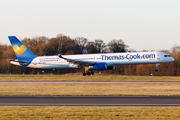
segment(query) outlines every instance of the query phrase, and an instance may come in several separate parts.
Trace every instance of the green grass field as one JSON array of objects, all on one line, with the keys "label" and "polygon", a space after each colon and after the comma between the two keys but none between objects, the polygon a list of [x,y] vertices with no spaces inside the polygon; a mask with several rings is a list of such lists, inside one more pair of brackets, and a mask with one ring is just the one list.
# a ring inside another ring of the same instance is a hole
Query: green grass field
[{"label": "green grass field", "polygon": [[2,75],[1,73],[0,77],[0,81],[180,81],[180,77],[178,76],[100,76],[102,75],[96,76],[90,76],[72,75]]},{"label": "green grass field", "polygon": [[0,119],[24,119],[29,120],[36,119],[34,120],[54,119],[58,119],[79,120],[130,120],[140,120],[138,119],[145,120],[158,120],[156,119],[179,120],[180,118],[180,107],[99,107],[95,106],[91,107],[87,107],[83,106],[75,107],[63,106],[65,107],[51,106],[1,106],[0,109]]}]

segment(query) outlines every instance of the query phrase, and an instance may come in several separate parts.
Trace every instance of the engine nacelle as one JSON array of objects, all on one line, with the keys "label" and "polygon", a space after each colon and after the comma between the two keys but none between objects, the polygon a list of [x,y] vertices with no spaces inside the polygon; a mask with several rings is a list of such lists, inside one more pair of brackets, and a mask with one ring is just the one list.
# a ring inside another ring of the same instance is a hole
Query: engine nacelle
[{"label": "engine nacelle", "polygon": [[98,64],[94,64],[92,67],[93,70],[114,70],[115,66],[107,66],[106,63],[96,63]]}]

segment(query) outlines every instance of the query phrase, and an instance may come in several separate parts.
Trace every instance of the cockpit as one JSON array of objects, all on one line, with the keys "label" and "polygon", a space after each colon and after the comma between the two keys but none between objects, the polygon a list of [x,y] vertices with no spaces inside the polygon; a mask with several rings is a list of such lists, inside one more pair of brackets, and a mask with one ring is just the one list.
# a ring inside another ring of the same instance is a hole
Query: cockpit
[{"label": "cockpit", "polygon": [[164,57],[172,57],[169,55],[164,55]]},{"label": "cockpit", "polygon": [[162,60],[165,62],[173,62],[174,60],[175,59],[168,54],[166,52],[163,56],[164,59]]}]

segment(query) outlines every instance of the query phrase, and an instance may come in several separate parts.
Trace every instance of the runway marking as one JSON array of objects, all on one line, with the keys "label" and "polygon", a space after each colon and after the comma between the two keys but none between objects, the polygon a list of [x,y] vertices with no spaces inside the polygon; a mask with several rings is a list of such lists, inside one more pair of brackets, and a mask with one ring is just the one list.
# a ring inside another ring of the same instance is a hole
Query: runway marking
[{"label": "runway marking", "polygon": [[65,82],[59,82],[55,81],[51,82],[40,82],[36,81],[38,82],[0,82],[0,85],[7,84],[133,84],[133,83],[137,84],[141,84],[148,83],[146,84],[155,83],[175,83],[180,84],[180,82],[107,82],[109,81],[105,82],[82,82],[84,81],[80,82],[70,82],[72,81],[67,82],[63,81]]}]

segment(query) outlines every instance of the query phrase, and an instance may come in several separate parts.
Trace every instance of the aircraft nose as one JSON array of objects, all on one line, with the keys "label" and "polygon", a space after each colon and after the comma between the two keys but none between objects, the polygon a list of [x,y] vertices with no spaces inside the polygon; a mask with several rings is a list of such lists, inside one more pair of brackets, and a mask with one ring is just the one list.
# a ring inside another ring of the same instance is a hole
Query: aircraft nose
[{"label": "aircraft nose", "polygon": [[172,56],[171,58],[171,62],[173,62],[175,60]]}]

